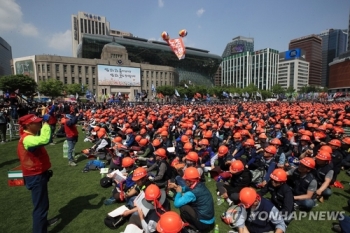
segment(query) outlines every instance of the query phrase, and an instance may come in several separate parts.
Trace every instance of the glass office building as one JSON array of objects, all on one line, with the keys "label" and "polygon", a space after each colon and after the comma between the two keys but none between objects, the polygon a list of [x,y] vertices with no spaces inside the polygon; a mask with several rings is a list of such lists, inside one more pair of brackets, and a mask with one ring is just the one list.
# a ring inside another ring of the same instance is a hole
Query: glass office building
[{"label": "glass office building", "polygon": [[341,54],[345,52],[346,52],[347,42],[347,30],[334,29],[330,29],[325,31],[318,35],[322,38],[322,67],[321,82],[321,86],[328,87],[329,85],[329,63],[330,63],[337,57]]},{"label": "glass office building", "polygon": [[131,62],[174,67],[179,75],[179,81],[185,80],[189,80],[193,83],[203,85],[214,85],[214,76],[222,60],[220,56],[208,53],[210,51],[188,47],[186,47],[186,55],[185,59],[179,60],[168,45],[167,43],[163,42],[155,41],[134,37],[118,37],[84,34],[82,37],[82,43],[79,44],[77,54],[79,58],[100,59],[103,47],[107,44],[113,42],[121,45],[125,47],[128,54],[128,58]]},{"label": "glass office building", "polygon": [[11,66],[10,62],[12,59],[12,51],[11,47],[4,39],[0,37],[0,76],[7,75],[11,75]]},{"label": "glass office building", "polygon": [[232,41],[227,44],[225,49],[222,55],[223,58],[228,57],[235,54],[247,52],[254,52],[254,38],[251,38],[240,36],[233,38]]}]

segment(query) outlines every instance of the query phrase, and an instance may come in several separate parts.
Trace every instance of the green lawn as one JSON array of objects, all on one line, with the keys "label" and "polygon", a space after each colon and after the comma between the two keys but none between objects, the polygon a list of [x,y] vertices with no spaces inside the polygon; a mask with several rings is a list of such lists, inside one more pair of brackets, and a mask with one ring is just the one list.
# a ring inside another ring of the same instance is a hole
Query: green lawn
[{"label": "green lawn", "polygon": [[[102,232],[122,232],[124,228],[114,231],[105,227],[103,220],[107,213],[117,207],[117,205],[104,206],[102,201],[110,196],[111,189],[102,189],[99,183],[100,174],[96,172],[82,173],[82,170],[88,160],[81,158],[77,167],[68,167],[67,160],[63,158],[62,151],[63,139],[56,139],[57,145],[46,147],[50,156],[54,174],[49,183],[49,193],[50,205],[49,218],[59,216],[61,219],[60,223],[50,228],[50,232],[60,232],[65,233],[86,232],[91,233]],[[5,144],[0,144],[0,209],[0,232],[5,233],[31,232],[31,217],[32,207],[30,193],[25,187],[7,187],[7,171],[12,168],[19,165],[19,161],[17,157],[16,150],[18,140],[13,141]],[[348,183],[350,179],[343,171],[339,177],[345,186],[344,190],[333,188],[333,194],[330,199],[324,203],[320,204],[313,210],[332,210],[349,211],[345,206],[350,195]],[[293,233],[308,232],[331,232],[332,221],[310,221],[306,218],[301,221],[293,221],[288,228],[287,232]],[[219,217],[222,212],[227,208],[227,202],[220,206],[216,206],[216,212],[217,222],[220,227],[220,232],[227,232],[230,228],[222,223]],[[79,142],[76,147],[76,153],[91,145],[83,142],[83,134],[81,134]],[[213,194],[214,200],[216,200],[215,185],[213,181],[207,184]]]}]

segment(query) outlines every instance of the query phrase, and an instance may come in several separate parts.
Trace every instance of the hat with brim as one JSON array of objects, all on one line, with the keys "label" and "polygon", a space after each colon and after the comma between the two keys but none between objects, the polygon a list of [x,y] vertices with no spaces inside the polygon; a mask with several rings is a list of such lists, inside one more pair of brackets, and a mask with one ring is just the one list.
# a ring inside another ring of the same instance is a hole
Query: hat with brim
[{"label": "hat with brim", "polygon": [[[148,209],[154,209],[155,207],[153,203],[153,202],[148,201],[144,198],[142,201],[142,204]],[[161,191],[161,196],[159,200],[159,202],[162,206],[164,203],[166,198],[166,194],[164,189],[159,190]]]},{"label": "hat with brim", "polygon": [[24,116],[20,118],[19,119],[19,125],[27,125],[33,123],[38,123],[42,122],[42,118],[35,116],[37,115],[31,114],[29,114]]}]

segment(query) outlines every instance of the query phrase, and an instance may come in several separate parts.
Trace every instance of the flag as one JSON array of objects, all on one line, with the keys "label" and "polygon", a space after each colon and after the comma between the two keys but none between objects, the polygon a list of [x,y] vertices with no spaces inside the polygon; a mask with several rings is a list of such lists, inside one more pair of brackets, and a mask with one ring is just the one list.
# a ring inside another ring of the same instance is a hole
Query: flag
[{"label": "flag", "polygon": [[251,97],[250,96],[246,91],[245,96],[247,98]]},{"label": "flag", "polygon": [[152,92],[156,92],[156,88],[155,88],[153,83],[152,82],[152,87],[151,88]]},{"label": "flag", "polygon": [[222,94],[225,98],[228,98],[229,97],[228,92],[227,94],[224,90]]},{"label": "flag", "polygon": [[84,87],[82,83],[81,85],[81,89],[83,93],[83,91]]},{"label": "flag", "polygon": [[39,100],[41,99],[41,96],[39,91],[38,93],[37,91]]},{"label": "flag", "polygon": [[175,90],[175,94],[178,98],[180,95],[176,89]]},{"label": "flag", "polygon": [[260,92],[256,92],[256,96],[262,98],[262,96]]},{"label": "flag", "polygon": [[216,96],[217,95],[213,94],[213,97],[216,98]]},{"label": "flag", "polygon": [[19,89],[15,90],[15,93],[18,94],[19,93]]},{"label": "flag", "polygon": [[76,99],[76,101],[79,97],[78,93],[77,92],[75,97]]},{"label": "flag", "polygon": [[190,86],[192,84],[190,80],[188,82]]},{"label": "flag", "polygon": [[189,88],[188,87],[185,83],[184,86],[185,88]]},{"label": "flag", "polygon": [[229,97],[232,97],[233,99],[233,94],[231,93],[229,93]]},{"label": "flag", "polygon": [[183,42],[182,38],[180,37],[181,38],[173,39],[168,40],[168,43],[171,48],[175,54],[178,58],[180,60],[185,58],[186,49]]},{"label": "flag", "polygon": [[210,99],[210,95],[208,93],[206,97],[208,98],[206,98],[208,102],[209,101],[212,99]]}]

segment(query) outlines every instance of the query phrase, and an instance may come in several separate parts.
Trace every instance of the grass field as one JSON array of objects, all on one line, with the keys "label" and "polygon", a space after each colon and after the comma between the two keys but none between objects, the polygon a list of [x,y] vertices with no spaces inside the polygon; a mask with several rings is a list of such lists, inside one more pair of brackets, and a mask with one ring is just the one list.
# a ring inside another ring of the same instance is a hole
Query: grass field
[{"label": "grass field", "polygon": [[[103,201],[110,196],[111,189],[102,189],[99,183],[100,175],[98,172],[94,171],[86,173],[81,172],[87,161],[85,158],[79,157],[78,167],[69,167],[66,159],[63,158],[62,151],[63,139],[56,139],[57,145],[46,147],[50,156],[54,174],[49,183],[49,193],[50,205],[49,218],[59,216],[62,220],[53,227],[49,228],[49,232],[75,233],[84,232],[86,233],[123,232],[124,226],[117,230],[111,230],[105,226],[103,220],[106,214],[118,206],[117,204],[109,206],[104,206]],[[5,144],[0,144],[0,220],[0,233],[8,233],[31,232],[32,216],[32,206],[30,192],[24,187],[7,187],[7,171],[19,165],[19,161],[17,157],[16,150],[18,141],[14,140]],[[314,210],[346,211],[349,215],[349,209],[345,207],[350,195],[348,182],[349,178],[343,171],[339,178],[345,186],[344,190],[333,188],[333,194],[330,199],[318,205]],[[287,230],[288,233],[331,232],[332,223],[337,221],[309,221],[307,217],[300,221],[292,221]],[[216,210],[216,221],[220,228],[220,232],[226,233],[230,230],[229,227],[222,223],[219,217],[222,212],[229,206],[225,203],[220,206],[215,206]],[[91,146],[83,141],[83,133],[81,133],[80,139],[76,146],[76,152]],[[216,201],[215,186],[213,180],[207,185],[210,189]]]}]

